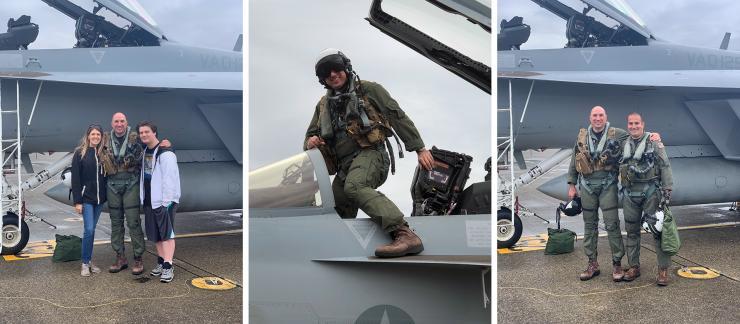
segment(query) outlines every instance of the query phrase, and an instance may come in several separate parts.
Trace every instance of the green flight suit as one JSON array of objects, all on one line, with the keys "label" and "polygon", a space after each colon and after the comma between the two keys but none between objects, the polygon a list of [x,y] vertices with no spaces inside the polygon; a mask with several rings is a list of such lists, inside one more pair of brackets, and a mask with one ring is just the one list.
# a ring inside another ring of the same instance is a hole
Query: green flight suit
[{"label": "green flight suit", "polygon": [[[129,130],[127,137],[126,146],[121,156],[121,147],[111,144],[112,131],[104,135],[105,155],[103,165],[108,176],[107,181],[107,193],[111,225],[111,247],[118,255],[125,256],[124,238],[125,234],[124,219],[129,230],[133,251],[133,255],[136,260],[141,258],[145,250],[144,234],[141,226],[139,187],[141,164],[141,157],[144,149],[138,141],[138,135],[135,130]],[[118,151],[119,155],[117,159],[113,151]]]},{"label": "green flight suit", "polygon": [[[624,248],[618,214],[618,165],[616,161],[609,165],[612,170],[599,170],[587,175],[580,174],[576,168],[576,155],[578,147],[577,143],[570,163],[568,175],[568,183],[577,185],[582,204],[584,225],[584,251],[589,260],[597,261],[598,227],[599,218],[598,211],[599,207],[602,213],[612,255],[612,262],[620,262],[624,254]],[[615,132],[614,140],[620,143],[629,136],[625,130],[611,127]],[[594,144],[598,144],[597,135],[592,132],[589,137]],[[599,135],[607,137],[608,128]]]},{"label": "green flight suit", "polygon": [[[660,202],[662,189],[671,189],[673,184],[671,169],[667,155],[661,142],[650,142],[647,132],[642,137],[646,139],[646,152],[653,150],[654,162],[651,170],[642,174],[632,173],[630,181],[625,181],[625,177],[621,175],[624,196],[623,201],[623,207],[625,223],[625,227],[627,234],[625,241],[628,262],[631,267],[639,267],[641,232],[642,223],[641,218],[643,213],[654,214]],[[662,251],[660,238],[654,241],[659,269],[667,269],[671,263],[671,257]],[[631,164],[641,169],[649,168],[644,154],[642,159],[636,161],[631,158],[622,161],[621,172],[625,173]],[[636,140],[631,138],[627,140],[632,142],[628,156],[632,157],[636,150],[640,139]]]},{"label": "green flight suit", "polygon": [[[336,155],[333,162],[337,167],[337,175],[334,179],[332,185],[337,211],[341,218],[355,218],[359,207],[375,221],[380,223],[385,232],[392,232],[405,223],[403,219],[403,214],[393,202],[380,192],[375,189],[384,183],[388,175],[390,164],[389,156],[385,146],[382,142],[370,147],[360,148],[357,142],[346,133],[346,129],[337,126],[339,120],[335,119],[331,122],[334,127],[333,138],[323,138]],[[424,148],[424,144],[414,124],[385,89],[380,84],[362,80],[361,86],[371,105],[377,109],[389,121],[390,125],[405,145],[406,151],[413,152]],[[303,149],[307,149],[307,140],[312,136],[322,136],[320,116],[321,101],[316,105],[315,112],[307,130]],[[345,119],[342,108],[338,108],[332,113]],[[333,91],[329,90],[326,96],[333,95]]]}]

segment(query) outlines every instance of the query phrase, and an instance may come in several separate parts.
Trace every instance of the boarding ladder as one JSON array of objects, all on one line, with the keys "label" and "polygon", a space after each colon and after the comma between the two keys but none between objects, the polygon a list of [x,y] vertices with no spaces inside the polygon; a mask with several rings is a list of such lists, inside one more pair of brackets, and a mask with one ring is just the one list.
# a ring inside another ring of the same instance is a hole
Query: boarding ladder
[{"label": "boarding ladder", "polygon": [[509,172],[508,181],[504,180],[499,172],[499,200],[498,202],[500,206],[509,206],[512,211],[512,225],[514,221],[514,216],[515,196],[513,192],[514,174],[513,164],[514,158],[514,142],[512,100],[512,80],[508,79],[508,107],[498,108],[496,112],[505,114],[509,122],[509,131],[508,136],[497,136],[497,146],[499,154],[497,158],[497,165],[507,164]]},{"label": "boarding ladder", "polygon": [[[2,161],[2,175],[0,178],[0,217],[2,217],[2,240],[0,240],[0,250],[2,250],[2,244],[7,241],[11,241],[15,238],[21,238],[22,214],[21,172],[19,168],[21,165],[21,144],[20,121],[20,83],[17,79],[15,83],[16,89],[16,104],[15,109],[10,109],[0,106],[0,161]],[[7,115],[14,115],[16,126],[15,136],[8,138],[5,137],[3,131],[3,121]],[[9,212],[15,214],[18,218],[17,222],[18,226],[6,226],[5,221],[5,217]],[[0,103],[2,103],[2,82],[0,82]],[[6,177],[6,171],[8,174],[15,173],[15,176]],[[11,182],[15,184],[15,187],[11,186]]]}]

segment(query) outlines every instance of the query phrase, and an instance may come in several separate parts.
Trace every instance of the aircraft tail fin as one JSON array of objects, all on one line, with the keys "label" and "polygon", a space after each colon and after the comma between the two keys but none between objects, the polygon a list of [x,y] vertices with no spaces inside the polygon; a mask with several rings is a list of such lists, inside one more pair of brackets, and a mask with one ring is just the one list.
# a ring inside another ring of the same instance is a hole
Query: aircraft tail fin
[{"label": "aircraft tail fin", "polygon": [[721,46],[720,44],[720,49],[725,50],[727,50],[729,43],[731,34],[730,32],[726,32],[722,41]]},{"label": "aircraft tail fin", "polygon": [[242,52],[243,34],[240,34],[234,46],[233,51],[238,52]]}]

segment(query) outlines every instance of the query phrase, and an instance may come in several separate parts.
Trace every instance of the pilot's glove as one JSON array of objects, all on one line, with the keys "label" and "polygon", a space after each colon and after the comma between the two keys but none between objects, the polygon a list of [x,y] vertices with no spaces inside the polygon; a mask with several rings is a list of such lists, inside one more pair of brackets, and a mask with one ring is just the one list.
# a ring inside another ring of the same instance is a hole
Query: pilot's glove
[{"label": "pilot's glove", "polygon": [[663,189],[662,192],[662,201],[661,203],[663,207],[667,206],[669,204],[672,192],[672,190],[670,189]]}]

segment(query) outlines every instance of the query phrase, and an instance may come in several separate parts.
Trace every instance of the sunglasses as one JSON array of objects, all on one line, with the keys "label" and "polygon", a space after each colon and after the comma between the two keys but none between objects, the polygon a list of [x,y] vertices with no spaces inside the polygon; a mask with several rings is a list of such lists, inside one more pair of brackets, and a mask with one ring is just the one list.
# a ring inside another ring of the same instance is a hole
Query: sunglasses
[{"label": "sunglasses", "polygon": [[316,69],[316,75],[321,78],[324,79],[330,76],[332,71],[336,72],[343,71],[346,69],[344,62],[340,56],[336,55],[332,55],[323,59],[317,64]]}]

